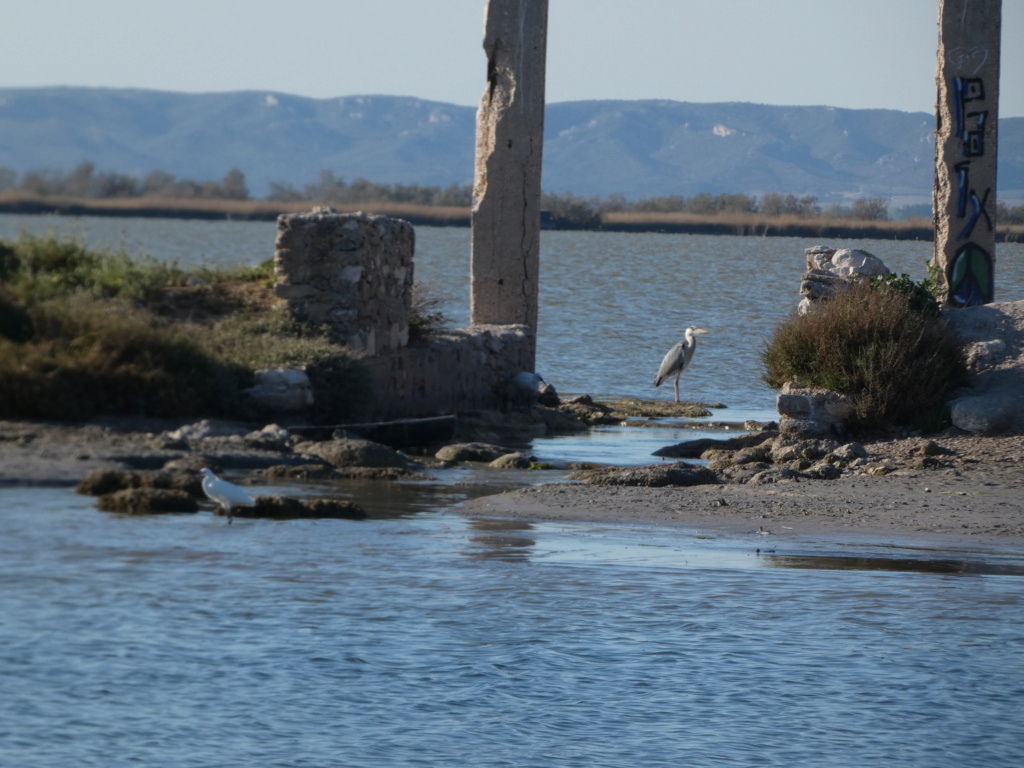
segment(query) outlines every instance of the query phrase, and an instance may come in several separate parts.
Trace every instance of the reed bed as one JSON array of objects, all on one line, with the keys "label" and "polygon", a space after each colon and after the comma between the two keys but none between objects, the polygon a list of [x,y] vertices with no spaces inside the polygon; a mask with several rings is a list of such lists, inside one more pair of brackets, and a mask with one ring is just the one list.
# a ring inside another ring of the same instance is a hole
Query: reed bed
[{"label": "reed bed", "polygon": [[[654,231],[699,234],[914,240],[933,240],[934,230],[931,219],[921,217],[902,220],[862,220],[824,215],[804,217],[786,215],[774,217],[750,213],[726,212],[709,215],[688,213],[634,212],[602,212],[599,225],[577,226],[555,220],[551,228],[588,229],[601,231],[644,232]],[[275,220],[279,215],[307,212],[321,204],[309,201],[277,202],[258,200],[234,200],[143,197],[94,199],[41,196],[17,190],[0,191],[0,212],[19,213],[59,213],[68,215],[131,216],[257,220]],[[328,206],[339,213],[362,212],[401,218],[422,226],[471,226],[471,209],[467,207],[368,201],[360,203]],[[997,241],[1024,242],[1024,224],[996,223]]]},{"label": "reed bed", "polygon": [[[321,204],[307,201],[289,202],[276,202],[256,200],[227,200],[141,197],[105,199],[45,197],[14,190],[0,192],[0,212],[41,213],[59,213],[71,215],[118,216],[143,216],[177,218],[222,218],[252,220],[275,220],[280,214],[307,213]],[[329,208],[340,213],[362,212],[406,219],[415,224],[446,226],[470,226],[470,208],[420,205],[405,203],[371,202],[343,205],[331,204]]]}]

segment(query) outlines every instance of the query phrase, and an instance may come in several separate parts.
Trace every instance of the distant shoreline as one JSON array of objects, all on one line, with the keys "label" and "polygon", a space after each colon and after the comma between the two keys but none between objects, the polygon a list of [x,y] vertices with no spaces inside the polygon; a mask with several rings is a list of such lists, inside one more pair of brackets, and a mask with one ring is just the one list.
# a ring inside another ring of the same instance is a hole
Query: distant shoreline
[{"label": "distant shoreline", "polygon": [[[605,232],[687,234],[834,239],[866,239],[932,241],[934,232],[931,222],[913,221],[845,222],[841,219],[744,216],[728,215],[704,217],[680,214],[620,214],[609,214],[600,226],[580,230]],[[311,202],[277,203],[267,201],[131,199],[115,200],[67,199],[39,198],[0,194],[0,213],[10,214],[252,221],[275,221],[280,214],[307,212],[317,205]],[[468,208],[442,207],[388,203],[364,203],[331,207],[341,213],[361,211],[404,219],[415,226],[471,227],[471,213]],[[1011,242],[1021,240],[1020,232],[1003,229],[997,233],[997,242]],[[557,221],[542,228],[550,230],[572,230],[578,228],[560,225]]]},{"label": "distant shoreline", "polygon": [[[263,201],[194,200],[151,200],[135,198],[111,201],[99,201],[74,199],[16,198],[4,198],[0,195],[0,213],[28,215],[47,215],[219,220],[250,221],[276,221],[281,214],[308,212],[319,204],[306,201],[299,203],[274,203]],[[415,225],[434,226],[470,226],[470,213],[468,209],[439,208],[390,204],[367,203],[354,206],[329,206],[334,210],[343,213],[365,212],[402,218]]]}]

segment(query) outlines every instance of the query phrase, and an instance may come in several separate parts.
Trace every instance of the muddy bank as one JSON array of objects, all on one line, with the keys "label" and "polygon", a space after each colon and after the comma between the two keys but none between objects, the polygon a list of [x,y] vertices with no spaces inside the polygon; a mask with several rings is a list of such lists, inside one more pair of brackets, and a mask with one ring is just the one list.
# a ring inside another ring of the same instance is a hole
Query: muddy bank
[{"label": "muddy bank", "polygon": [[537,520],[583,521],[681,527],[711,534],[749,537],[765,549],[787,539],[807,538],[833,540],[852,538],[878,543],[914,540],[925,544],[1006,549],[1024,552],[1024,437],[959,437],[937,440],[950,453],[925,468],[919,460],[922,439],[884,440],[865,443],[870,459],[895,467],[887,475],[847,474],[833,480],[796,479],[761,485],[738,484],[700,485],[689,487],[612,487],[562,483],[533,487],[468,501],[460,509],[463,514]]},{"label": "muddy bank", "polygon": [[[188,459],[204,459],[220,469],[253,470],[301,461],[282,447],[267,440],[245,439],[235,434],[201,441],[201,449],[196,450],[186,442],[168,439],[168,433],[182,426],[180,422],[172,422],[155,419],[101,419],[91,423],[76,425],[54,422],[0,420],[0,485],[41,486],[73,486],[94,469],[129,469],[158,470],[173,462]],[[253,428],[222,422],[228,432],[233,425],[246,432]]]},{"label": "muddy bank", "polygon": [[[945,452],[923,460],[921,450],[928,438],[864,441],[870,465],[886,465],[884,475],[846,473],[832,481],[798,478],[763,484],[732,483],[678,487],[597,486],[558,481],[470,500],[457,509],[461,514],[537,520],[564,520],[684,527],[697,531],[749,537],[768,546],[788,538],[812,537],[817,539],[868,538],[876,542],[913,539],[967,547],[996,547],[1024,552],[1024,436],[978,437],[962,435],[934,438]],[[0,421],[0,485],[74,485],[95,468],[158,468],[192,454],[184,447],[167,442],[165,432],[177,426],[160,421],[122,421],[75,426],[55,423]],[[219,441],[203,441],[207,458],[222,468],[255,470],[302,459],[257,442],[226,438]],[[542,484],[551,476],[539,475]]]}]

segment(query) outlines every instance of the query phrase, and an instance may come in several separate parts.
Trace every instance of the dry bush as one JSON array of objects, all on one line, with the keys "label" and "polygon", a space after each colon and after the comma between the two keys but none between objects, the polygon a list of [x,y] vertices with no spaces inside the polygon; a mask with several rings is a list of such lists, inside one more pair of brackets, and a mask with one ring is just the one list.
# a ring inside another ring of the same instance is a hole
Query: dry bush
[{"label": "dry bush", "polygon": [[774,389],[791,380],[805,386],[831,390],[851,396],[855,406],[854,425],[876,427],[919,422],[942,407],[951,391],[965,382],[964,345],[942,319],[922,310],[910,294],[882,284],[861,283],[805,315],[794,315],[779,325],[763,350],[764,380]]}]

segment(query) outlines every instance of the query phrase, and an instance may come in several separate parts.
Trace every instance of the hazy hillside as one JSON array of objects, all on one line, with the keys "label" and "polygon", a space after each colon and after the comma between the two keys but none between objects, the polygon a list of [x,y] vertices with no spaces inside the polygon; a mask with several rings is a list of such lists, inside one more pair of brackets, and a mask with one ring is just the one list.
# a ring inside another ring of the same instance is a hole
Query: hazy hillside
[{"label": "hazy hillside", "polygon": [[[264,196],[272,180],[303,187],[327,168],[349,181],[361,176],[377,182],[441,185],[472,183],[476,109],[403,97],[369,96],[317,99],[260,92],[191,94],[138,90],[71,88],[0,89],[0,165],[22,172],[47,168],[67,170],[88,159],[100,170],[143,176],[154,168],[190,179],[220,179],[231,167],[243,170],[253,195]],[[590,101],[547,105],[543,182],[545,190],[587,196],[620,193],[634,199],[659,195],[734,192],[778,192],[817,196],[825,202],[853,196],[929,199],[933,174],[933,117],[928,113],[757,105],[744,103],[697,104],[666,101]],[[1024,199],[1024,117],[1000,121],[999,197]]]}]

